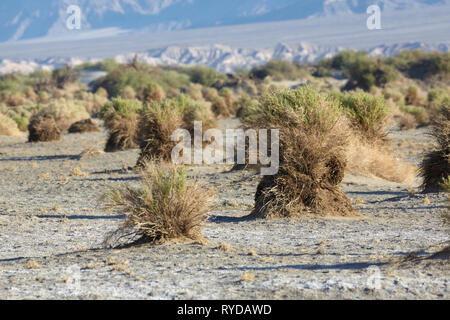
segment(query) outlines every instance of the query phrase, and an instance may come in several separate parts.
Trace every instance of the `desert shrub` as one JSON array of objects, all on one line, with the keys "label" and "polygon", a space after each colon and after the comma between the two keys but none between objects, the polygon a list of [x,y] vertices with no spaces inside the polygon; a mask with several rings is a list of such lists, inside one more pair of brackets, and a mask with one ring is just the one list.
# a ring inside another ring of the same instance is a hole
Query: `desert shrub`
[{"label": "desert shrub", "polygon": [[235,114],[234,103],[234,98],[233,94],[231,90],[227,88],[223,88],[219,93],[220,94],[213,99],[211,108],[214,113],[218,116],[227,118],[232,116]]},{"label": "desert shrub", "polygon": [[36,93],[43,92],[48,92],[54,87],[54,83],[52,77],[52,72],[44,70],[36,70],[28,75],[29,80],[29,84],[33,89]]},{"label": "desert shrub", "polygon": [[93,121],[89,117],[89,119],[82,120],[74,123],[69,127],[68,132],[71,133],[84,133],[95,132],[99,132],[100,130],[99,126]]},{"label": "desert shrub", "polygon": [[37,115],[32,117],[28,128],[29,132],[29,139],[28,137],[29,142],[50,141],[56,141],[61,139],[61,133],[52,115],[46,114],[42,115]]},{"label": "desert shrub", "polygon": [[22,135],[15,121],[7,116],[7,115],[0,113],[0,135],[2,135],[14,137],[19,137]]},{"label": "desert shrub", "polygon": [[217,89],[216,88],[204,87],[202,89],[202,94],[205,100],[211,102],[213,102],[219,94]]},{"label": "desert shrub", "polygon": [[250,216],[257,217],[294,217],[310,213],[321,215],[331,215],[348,216],[357,215],[350,202],[338,187],[343,178],[346,163],[345,158],[345,149],[348,133],[342,121],[342,112],[337,101],[329,96],[323,96],[315,90],[306,87],[302,87],[295,90],[274,90],[266,94],[262,99],[261,104],[256,105],[248,111],[243,120],[245,126],[251,128],[276,128],[280,130],[279,153],[279,171],[274,175],[264,176],[258,186],[255,196],[255,208]]},{"label": "desert shrub", "polygon": [[155,102],[146,106],[139,123],[138,139],[141,152],[140,156],[138,160],[138,165],[142,165],[149,160],[160,160],[169,161],[171,158],[171,152],[176,143],[170,139],[172,134],[176,129],[185,129],[189,131],[192,137],[194,133],[194,121],[202,121],[202,130],[206,130],[216,126],[215,118],[213,117],[208,104],[204,104],[192,100],[181,94],[177,99],[167,99],[160,103]]},{"label": "desert shrub", "polygon": [[27,99],[33,101],[31,102],[36,102],[37,100],[37,95],[33,88],[30,86],[26,86],[24,89],[24,94]]},{"label": "desert shrub", "polygon": [[407,130],[414,129],[418,127],[418,124],[415,118],[412,114],[401,112],[399,112],[401,113],[395,116],[397,119],[398,124],[401,130]]},{"label": "desert shrub", "polygon": [[94,91],[101,87],[107,90],[110,97],[119,97],[124,88],[128,86],[132,88],[137,93],[142,93],[148,85],[154,83],[159,85],[167,93],[173,89],[178,90],[188,85],[190,80],[188,75],[172,70],[164,70],[158,67],[152,67],[143,63],[137,63],[136,68],[129,64],[127,65],[122,65],[110,71],[106,76],[99,79],[94,83]]},{"label": "desert shrub", "polygon": [[407,89],[405,97],[405,101],[406,105],[413,105],[417,106],[421,105],[421,100],[419,94],[419,88],[416,86],[411,86],[407,88]]},{"label": "desert shrub", "polygon": [[137,135],[139,114],[142,110],[142,104],[136,100],[126,100],[119,98],[113,98],[112,101],[106,103],[100,112],[100,116],[104,121],[105,126],[109,132],[109,136],[105,148],[105,152],[112,152],[135,148],[137,147]]},{"label": "desert shrub", "polygon": [[203,87],[202,85],[193,83],[190,83],[185,89],[186,95],[190,98],[194,100],[202,100],[204,99],[202,91]]},{"label": "desert shrub", "polygon": [[125,220],[120,228],[108,236],[106,243],[118,242],[125,237],[130,241],[139,240],[152,243],[160,243],[172,240],[203,240],[202,229],[206,221],[211,205],[211,200],[214,195],[213,191],[203,187],[196,182],[188,183],[185,168],[181,166],[153,164],[146,165],[146,169],[141,171],[142,185],[136,188],[127,187],[123,189],[113,189],[107,193],[107,202],[106,207],[126,216]]},{"label": "desert shrub", "polygon": [[435,52],[427,53],[421,50],[412,50],[414,51],[405,50],[398,53],[396,57],[387,59],[387,63],[393,66],[408,76],[412,78],[425,80],[435,76],[446,78],[450,75],[450,53],[445,53]]},{"label": "desert shrub", "polygon": [[215,115],[219,117],[222,117],[227,118],[231,116],[232,116],[233,112],[229,109],[227,104],[225,98],[220,96],[216,96],[214,100],[213,99],[211,108]]},{"label": "desert shrub", "polygon": [[130,86],[125,86],[120,92],[120,96],[122,99],[131,100],[136,98],[136,93],[134,89]]},{"label": "desert shrub", "polygon": [[391,67],[385,64],[382,59],[378,58],[377,59],[364,56],[358,56],[358,58],[348,66],[348,68],[344,70],[344,75],[349,78],[349,80],[344,89],[349,90],[357,88],[360,88],[368,92],[373,86],[382,87],[389,82],[394,80],[396,76],[395,70]]},{"label": "desert shrub", "polygon": [[38,101],[41,103],[45,104],[49,102],[49,95],[48,93],[44,91],[40,91],[38,94]]},{"label": "desert shrub", "polygon": [[211,68],[204,66],[193,66],[191,67],[186,67],[182,69],[189,77],[192,82],[200,84],[209,87],[217,81],[226,79],[224,75]]},{"label": "desert shrub", "polygon": [[274,59],[261,66],[257,66],[253,67],[250,71],[250,77],[258,79],[263,80],[267,77],[271,77],[274,81],[289,80],[296,80],[307,77],[310,73],[300,65],[286,60],[278,59]]},{"label": "desert shrub", "polygon": [[173,132],[181,127],[183,123],[183,116],[180,109],[172,104],[163,105],[155,103],[146,108],[146,109],[143,113],[139,123],[139,127],[138,140],[141,151],[137,163],[138,166],[145,166],[146,162],[152,160],[157,160],[170,161],[172,150],[177,143],[171,140],[171,136]]},{"label": "desert shrub", "polygon": [[403,101],[404,101],[404,97],[402,93],[394,89],[389,88],[385,88],[383,91],[384,98],[387,100],[391,99],[394,103],[399,103]]},{"label": "desert shrub", "polygon": [[8,97],[7,104],[9,104],[11,106],[17,106],[24,105],[26,102],[25,97],[20,93],[19,93],[15,92],[17,93],[13,93]]},{"label": "desert shrub", "polygon": [[114,98],[105,104],[100,111],[99,115],[105,122],[105,126],[108,127],[108,121],[113,118],[118,117],[126,117],[131,114],[140,112],[143,108],[142,104],[138,101],[132,100],[128,100],[120,98]]},{"label": "desert shrub", "polygon": [[241,83],[239,88],[246,94],[251,95],[249,96],[254,97],[258,95],[258,88],[254,81],[250,79],[244,79]]},{"label": "desert shrub", "polygon": [[89,93],[87,95],[82,101],[83,105],[84,105],[87,112],[92,115],[99,113],[102,108],[108,100],[102,93],[97,91],[95,94]]},{"label": "desert shrub", "polygon": [[388,107],[383,97],[375,97],[367,93],[358,91],[356,92],[346,93],[339,95],[340,102],[352,124],[358,130],[370,141],[381,141],[386,135],[385,129],[388,117]]},{"label": "desert shrub", "polygon": [[139,95],[139,99],[145,103],[148,103],[154,101],[160,102],[161,101],[165,98],[165,93],[161,86],[155,83],[149,83],[144,87]]},{"label": "desert shrub", "polygon": [[428,103],[427,108],[431,110],[438,110],[442,105],[450,103],[450,97],[448,93],[443,89],[439,88],[433,88],[435,89],[431,89],[428,93],[427,98]]},{"label": "desert shrub", "polygon": [[12,121],[13,120],[16,122],[17,126],[18,127],[20,131],[27,131],[28,126],[29,122],[28,118],[18,115],[16,115],[12,117]]},{"label": "desert shrub", "polygon": [[442,105],[440,112],[437,117],[433,120],[431,134],[434,138],[436,144],[434,150],[433,150],[425,155],[420,165],[420,175],[423,179],[422,188],[425,192],[433,192],[441,190],[441,184],[444,178],[445,180],[450,174],[450,104]]},{"label": "desert shrub", "polygon": [[55,83],[57,87],[61,89],[65,87],[67,84],[75,82],[79,80],[81,74],[69,66],[64,66],[64,67],[53,70],[52,74],[52,78]]},{"label": "desert shrub", "polygon": [[258,100],[252,99],[248,94],[244,94],[235,101],[233,107],[235,111],[236,109],[236,116],[239,117],[243,117],[247,113],[248,109],[254,108],[257,103],[258,105]]},{"label": "desert shrub", "polygon": [[336,72],[340,73],[349,79],[344,88],[346,90],[352,90],[358,88],[368,91],[374,86],[381,87],[396,78],[396,73],[395,68],[385,63],[384,59],[368,57],[366,51],[359,51],[347,50],[341,52],[333,57],[320,60],[316,65],[315,76],[328,76]]},{"label": "desert shrub", "polygon": [[152,81],[151,75],[147,71],[143,70],[137,70],[123,66],[114,69],[110,72],[104,77],[97,80],[94,84],[94,91],[101,87],[107,90],[109,97],[120,97],[125,87],[131,87],[135,92],[139,92],[144,88],[144,84],[148,83]]},{"label": "desert shrub", "polygon": [[56,122],[57,126],[62,132],[67,130],[71,124],[77,121],[85,119],[90,117],[84,106],[80,102],[73,100],[67,100],[62,98],[55,100],[51,101],[48,105],[42,108],[38,113],[38,115],[51,115]]},{"label": "desert shrub", "polygon": [[180,110],[183,117],[183,128],[188,130],[192,135],[194,128],[194,121],[202,121],[202,130],[205,131],[209,129],[217,126],[216,120],[212,112],[209,104],[205,102],[197,101],[190,99],[184,95],[181,95],[175,99],[171,99],[166,101],[166,105],[171,104],[175,105]]},{"label": "desert shrub", "polygon": [[424,108],[426,107],[418,106],[401,106],[400,109],[402,111],[413,116],[418,127],[419,126],[423,126],[429,124],[430,120],[430,113]]},{"label": "desert shrub", "polygon": [[96,95],[101,97],[108,98],[108,93],[104,88],[100,87],[95,91],[95,93]]}]

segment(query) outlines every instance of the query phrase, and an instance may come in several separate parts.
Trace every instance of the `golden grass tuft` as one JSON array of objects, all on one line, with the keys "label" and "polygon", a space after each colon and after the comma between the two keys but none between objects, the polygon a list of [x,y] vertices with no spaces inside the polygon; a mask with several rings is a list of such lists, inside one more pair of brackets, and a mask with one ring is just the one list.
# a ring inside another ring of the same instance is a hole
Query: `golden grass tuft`
[{"label": "golden grass tuft", "polygon": [[243,274],[242,275],[241,277],[242,281],[247,282],[251,282],[255,280],[255,275],[252,273],[248,272]]},{"label": "golden grass tuft", "polygon": [[87,177],[85,176],[89,175],[85,172],[84,172],[80,169],[76,167],[77,168],[73,168],[71,172],[71,176]]},{"label": "golden grass tuft", "polygon": [[40,266],[35,260],[31,259],[32,260],[28,260],[25,266],[28,269],[39,269],[40,267]]},{"label": "golden grass tuft", "polygon": [[22,137],[23,135],[21,131],[20,131],[16,122],[7,116],[1,113],[0,114],[0,135],[2,135],[14,137]]},{"label": "golden grass tuft", "polygon": [[361,138],[353,134],[349,140],[346,150],[347,167],[346,172],[351,174],[369,177],[375,177],[394,182],[412,185],[415,181],[417,168],[410,164],[406,163],[395,157],[392,151],[387,144],[383,145],[379,144],[372,144]]},{"label": "golden grass tuft", "polygon": [[133,241],[139,239],[146,242],[157,243],[173,240],[199,240],[203,238],[201,230],[208,216],[214,191],[205,189],[195,181],[188,183],[184,167],[171,164],[146,163],[145,169],[141,170],[142,184],[139,188],[112,189],[107,194],[107,202],[106,207],[112,209],[118,213],[125,214],[126,218],[121,227],[107,237],[106,243],[120,242],[126,239]]},{"label": "golden grass tuft", "polygon": [[229,244],[225,242],[221,242],[219,245],[219,249],[223,251],[230,251],[231,249],[231,245],[229,245]]}]

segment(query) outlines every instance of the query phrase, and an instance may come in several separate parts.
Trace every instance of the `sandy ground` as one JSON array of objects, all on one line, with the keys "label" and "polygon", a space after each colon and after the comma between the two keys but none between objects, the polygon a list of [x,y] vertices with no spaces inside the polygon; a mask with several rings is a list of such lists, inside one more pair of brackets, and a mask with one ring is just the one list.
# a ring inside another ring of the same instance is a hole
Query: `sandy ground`
[{"label": "sandy ground", "polygon": [[[423,257],[441,248],[440,244],[449,240],[449,230],[442,222],[441,216],[447,195],[414,193],[412,186],[347,175],[341,187],[365,218],[359,219],[305,219],[293,221],[281,220],[246,220],[241,218],[250,212],[259,175],[248,171],[231,171],[225,166],[206,166],[189,168],[189,174],[197,177],[204,183],[217,189],[216,207],[204,231],[208,244],[191,243],[183,244],[172,243],[155,246],[146,245],[119,249],[105,248],[102,243],[106,235],[120,224],[124,217],[104,210],[100,198],[108,187],[139,183],[137,173],[127,168],[134,166],[138,154],[137,150],[106,154],[80,159],[79,154],[90,148],[103,149],[106,134],[64,135],[62,142],[28,144],[25,139],[0,137],[0,299],[308,299],[449,299],[450,267],[446,259],[424,259],[401,263],[391,263],[396,259],[404,258],[412,251],[419,251],[418,256]],[[428,141],[423,129],[391,133],[396,150],[409,161],[417,163],[419,154]],[[85,175],[71,175],[74,168],[80,169]],[[220,243],[228,243],[229,250],[220,249]]]}]

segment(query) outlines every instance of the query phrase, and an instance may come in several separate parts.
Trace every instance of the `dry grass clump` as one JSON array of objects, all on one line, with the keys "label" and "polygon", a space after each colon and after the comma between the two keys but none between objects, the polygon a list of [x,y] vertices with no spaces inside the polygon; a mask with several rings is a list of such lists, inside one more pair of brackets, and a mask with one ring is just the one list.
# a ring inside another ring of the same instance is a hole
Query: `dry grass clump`
[{"label": "dry grass clump", "polygon": [[156,101],[156,102],[160,102],[164,99],[166,95],[165,92],[162,87],[155,83],[150,83],[142,89],[142,91],[140,95],[140,98],[143,102],[148,103]]},{"label": "dry grass clump", "polygon": [[5,115],[1,113],[0,114],[0,135],[2,135],[14,137],[18,137],[22,136],[22,134],[18,127],[17,123],[12,119]]},{"label": "dry grass clump", "polygon": [[69,127],[68,132],[71,133],[83,133],[96,132],[100,132],[99,126],[93,121],[89,117],[89,119],[82,120],[74,123]]},{"label": "dry grass clump", "polygon": [[347,167],[345,172],[357,175],[371,177],[377,177],[386,180],[399,183],[413,184],[416,176],[416,167],[410,164],[408,164],[396,158],[394,154],[388,145],[384,145],[367,143],[367,141],[356,135],[353,135],[349,140],[346,150]]},{"label": "dry grass clump", "polygon": [[425,192],[436,192],[442,190],[442,185],[443,179],[447,179],[450,174],[450,104],[442,106],[439,114],[433,122],[431,134],[434,137],[436,145],[434,150],[425,155],[420,165],[420,175],[423,179],[422,188]]},{"label": "dry grass clump", "polygon": [[89,113],[86,110],[83,105],[76,101],[68,100],[62,98],[57,100],[52,101],[49,105],[43,108],[39,111],[38,115],[49,115],[53,117],[59,129],[63,132],[67,130],[70,126],[73,123],[90,117]]},{"label": "dry grass clump", "polygon": [[105,92],[102,91],[103,88],[99,88],[95,94],[93,93],[81,91],[83,92],[79,93],[78,92],[77,98],[82,101],[81,102],[84,106],[86,110],[89,114],[95,114],[99,112],[104,105],[108,100],[107,97],[107,92],[105,98]]},{"label": "dry grass clump", "polygon": [[227,88],[223,88],[218,95],[213,98],[212,99],[212,110],[215,114],[216,116],[226,118],[230,117],[236,114],[236,110],[234,108],[234,103],[235,99],[231,90]]},{"label": "dry grass clump", "polygon": [[203,130],[206,130],[215,126],[216,122],[212,115],[208,105],[202,105],[191,100],[182,95],[176,99],[167,99],[161,103],[153,103],[146,106],[139,123],[138,141],[141,152],[140,156],[138,160],[138,165],[142,165],[145,161],[152,160],[158,160],[169,161],[171,158],[172,149],[178,143],[171,140],[171,136],[176,129],[187,129],[193,136],[194,130],[194,121],[201,121]]},{"label": "dry grass clump", "polygon": [[144,166],[148,160],[160,160],[169,161],[171,158],[171,153],[173,148],[177,143],[171,140],[171,136],[174,131],[182,127],[183,123],[183,116],[181,110],[174,104],[168,103],[158,104],[156,103],[149,106],[143,113],[139,122],[138,141],[141,152],[137,164],[140,166]]},{"label": "dry grass clump", "polygon": [[139,114],[142,109],[142,105],[140,102],[133,100],[125,100],[120,98],[116,98],[105,104],[100,113],[100,116],[104,121],[105,126],[109,132],[109,136],[105,148],[105,152],[113,152],[120,151],[137,147],[137,138]]},{"label": "dry grass clump", "polygon": [[61,139],[61,132],[57,126],[54,118],[50,115],[46,114],[42,115],[33,116],[28,127],[29,133],[29,139],[28,137],[29,142],[48,141],[56,141]]},{"label": "dry grass clump", "polygon": [[346,165],[345,156],[345,148],[347,143],[348,129],[342,122],[342,113],[336,100],[329,96],[323,96],[317,91],[306,87],[302,87],[295,90],[284,90],[274,89],[262,98],[261,104],[249,110],[244,120],[245,126],[257,128],[276,128],[280,130],[280,143],[279,150],[280,166],[277,174],[264,176],[257,188],[255,196],[255,207],[251,214],[252,217],[268,218],[273,217],[296,217],[310,213],[320,215],[351,216],[359,215],[353,208],[350,201],[338,187],[343,178]]},{"label": "dry grass clump", "polygon": [[142,185],[137,188],[113,189],[107,195],[107,208],[111,208],[116,212],[126,215],[126,219],[118,230],[109,235],[106,241],[108,243],[125,239],[134,240],[138,239],[153,243],[160,243],[171,240],[199,240],[203,239],[202,228],[207,218],[214,192],[210,190],[205,190],[196,182],[188,183],[184,167],[167,164],[163,165],[154,163],[148,163],[145,170],[141,170]]}]

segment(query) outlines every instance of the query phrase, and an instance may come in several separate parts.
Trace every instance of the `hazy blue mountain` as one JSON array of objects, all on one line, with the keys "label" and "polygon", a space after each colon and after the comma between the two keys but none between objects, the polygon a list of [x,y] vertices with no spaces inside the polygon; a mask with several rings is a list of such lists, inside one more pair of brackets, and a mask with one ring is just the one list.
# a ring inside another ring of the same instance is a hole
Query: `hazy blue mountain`
[{"label": "hazy blue mountain", "polygon": [[82,8],[82,31],[95,30],[109,28],[113,31],[124,30],[136,30],[161,31],[242,24],[307,18],[311,16],[322,16],[355,13],[363,13],[369,5],[376,3],[384,10],[400,10],[449,2],[450,0],[277,0],[38,0],[1,0],[0,5],[0,42],[38,38],[48,36],[63,36],[68,32],[65,27],[67,16],[66,10],[69,5],[76,4]]}]

